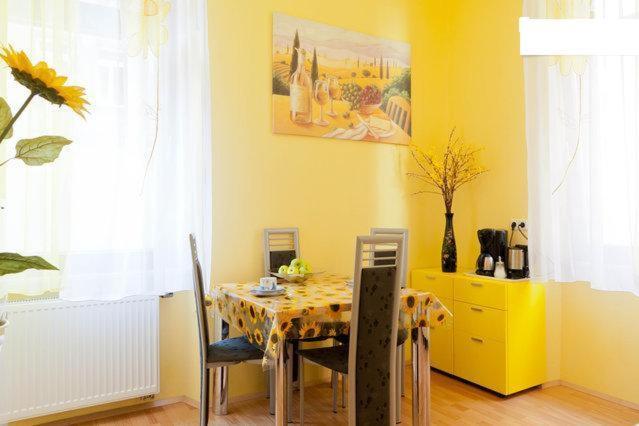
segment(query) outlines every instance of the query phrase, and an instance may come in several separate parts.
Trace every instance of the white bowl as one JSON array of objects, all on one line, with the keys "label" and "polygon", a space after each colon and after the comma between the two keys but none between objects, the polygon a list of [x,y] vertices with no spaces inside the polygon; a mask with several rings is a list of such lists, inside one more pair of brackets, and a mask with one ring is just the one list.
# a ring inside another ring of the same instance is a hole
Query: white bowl
[{"label": "white bowl", "polygon": [[309,278],[322,272],[314,272],[303,274],[283,274],[279,273],[271,272],[272,275],[282,279],[290,283],[301,283],[305,281]]}]

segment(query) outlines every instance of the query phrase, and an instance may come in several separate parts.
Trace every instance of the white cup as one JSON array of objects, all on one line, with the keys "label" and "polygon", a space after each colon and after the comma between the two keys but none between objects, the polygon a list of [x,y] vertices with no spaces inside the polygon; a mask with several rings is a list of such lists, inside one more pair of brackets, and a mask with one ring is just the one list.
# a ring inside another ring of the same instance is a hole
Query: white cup
[{"label": "white cup", "polygon": [[276,290],[277,288],[277,278],[275,277],[262,277],[259,284],[260,288],[264,290]]}]

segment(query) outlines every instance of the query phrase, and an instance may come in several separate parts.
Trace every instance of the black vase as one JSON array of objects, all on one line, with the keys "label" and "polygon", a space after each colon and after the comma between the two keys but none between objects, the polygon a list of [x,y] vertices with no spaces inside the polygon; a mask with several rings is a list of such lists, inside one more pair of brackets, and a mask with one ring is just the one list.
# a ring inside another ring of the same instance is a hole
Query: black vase
[{"label": "black vase", "polygon": [[441,254],[441,258],[442,272],[457,272],[457,259],[456,244],[453,226],[453,213],[445,213],[446,223]]}]

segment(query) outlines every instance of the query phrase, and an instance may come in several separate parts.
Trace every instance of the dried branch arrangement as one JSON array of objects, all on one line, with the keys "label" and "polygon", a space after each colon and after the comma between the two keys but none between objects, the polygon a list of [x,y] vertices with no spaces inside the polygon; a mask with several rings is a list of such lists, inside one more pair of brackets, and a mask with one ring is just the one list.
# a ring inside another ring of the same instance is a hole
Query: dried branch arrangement
[{"label": "dried branch arrangement", "polygon": [[454,193],[462,186],[472,181],[488,170],[479,165],[476,156],[479,150],[467,145],[461,137],[455,135],[455,128],[453,128],[449,136],[443,155],[436,155],[432,153],[423,151],[415,145],[411,145],[411,153],[421,171],[417,173],[408,173],[409,177],[416,178],[437,190],[421,190],[414,194],[430,193],[442,195],[447,213],[452,213],[452,208]]}]

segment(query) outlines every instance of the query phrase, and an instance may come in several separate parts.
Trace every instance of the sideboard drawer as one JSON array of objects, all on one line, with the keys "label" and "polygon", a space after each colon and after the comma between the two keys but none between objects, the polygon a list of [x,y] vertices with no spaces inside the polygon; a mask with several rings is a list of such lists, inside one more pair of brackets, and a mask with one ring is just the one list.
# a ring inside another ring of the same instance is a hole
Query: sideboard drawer
[{"label": "sideboard drawer", "polygon": [[468,277],[454,279],[454,291],[455,299],[463,302],[505,310],[507,305],[507,288],[505,283],[497,281],[479,278]]},{"label": "sideboard drawer", "polygon": [[504,343],[495,341],[491,339],[480,337],[455,329],[454,334],[454,374],[465,379],[503,394],[507,394],[506,371],[506,348]]},{"label": "sideboard drawer", "polygon": [[[453,344],[454,316],[447,319],[445,324],[441,326],[430,328],[429,343],[429,348],[431,365],[436,368],[451,374],[453,373]],[[452,312],[454,310],[452,299],[443,298],[439,300]]]},{"label": "sideboard drawer", "polygon": [[431,292],[439,299],[446,298],[453,299],[453,291],[454,285],[452,276],[447,276],[442,273],[434,273],[427,270],[420,269],[412,271],[412,287]]},{"label": "sideboard drawer", "polygon": [[455,327],[457,330],[464,331],[477,336],[489,338],[501,342],[506,342],[506,324],[507,322],[506,311],[493,308],[465,303],[466,302],[454,301],[455,321]]}]

